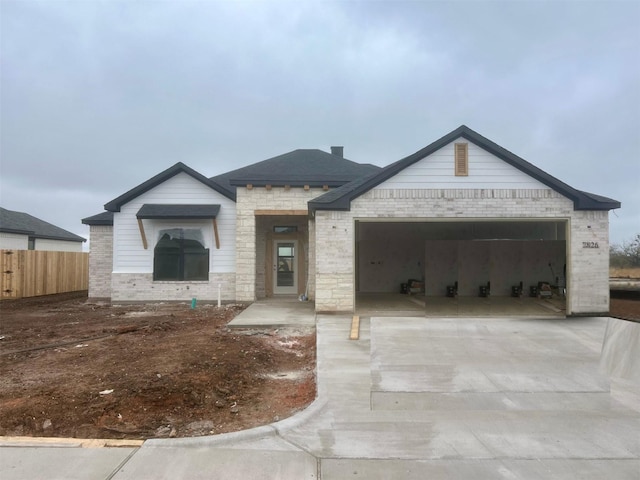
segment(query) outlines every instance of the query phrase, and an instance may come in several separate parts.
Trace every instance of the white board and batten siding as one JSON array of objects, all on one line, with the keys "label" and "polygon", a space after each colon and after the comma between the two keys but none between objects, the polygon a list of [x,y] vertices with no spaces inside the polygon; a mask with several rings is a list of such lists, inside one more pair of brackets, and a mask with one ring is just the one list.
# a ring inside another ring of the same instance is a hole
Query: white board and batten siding
[{"label": "white board and batten siding", "polygon": [[[210,251],[210,273],[235,273],[236,251],[235,247],[236,227],[236,203],[185,173],[180,173],[142,194],[121,207],[121,211],[114,214],[114,248],[113,269],[114,273],[153,273],[153,254],[160,230],[172,228],[201,228],[206,246]],[[136,215],[143,204],[217,204],[221,205],[217,220],[220,249],[216,248],[212,219],[194,220],[162,220],[144,219],[143,223],[148,245],[146,251],[143,246]]]},{"label": "white board and batten siding", "polygon": [[[376,189],[415,189],[419,188],[442,189],[549,189],[549,187],[471,142],[463,138],[459,138],[401,171],[391,178],[377,186]],[[454,147],[455,143],[468,143],[468,176],[455,176]]]}]

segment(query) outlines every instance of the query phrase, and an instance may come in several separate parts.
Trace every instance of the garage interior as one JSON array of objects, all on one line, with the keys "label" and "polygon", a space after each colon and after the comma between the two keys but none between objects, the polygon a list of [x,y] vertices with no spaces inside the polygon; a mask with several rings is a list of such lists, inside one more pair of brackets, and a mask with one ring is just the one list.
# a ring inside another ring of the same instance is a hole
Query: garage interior
[{"label": "garage interior", "polygon": [[563,220],[540,220],[441,221],[356,221],[356,312],[360,314],[382,314],[389,312],[419,315],[455,316],[464,315],[564,315],[566,303],[565,299],[567,244],[567,222]]}]

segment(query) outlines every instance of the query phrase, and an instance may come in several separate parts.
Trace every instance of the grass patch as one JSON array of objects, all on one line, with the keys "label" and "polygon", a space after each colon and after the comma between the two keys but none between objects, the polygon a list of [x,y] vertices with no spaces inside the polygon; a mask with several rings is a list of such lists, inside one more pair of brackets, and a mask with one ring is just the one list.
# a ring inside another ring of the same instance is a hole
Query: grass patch
[{"label": "grass patch", "polygon": [[640,279],[640,267],[633,268],[610,268],[610,278],[623,278],[636,279]]}]

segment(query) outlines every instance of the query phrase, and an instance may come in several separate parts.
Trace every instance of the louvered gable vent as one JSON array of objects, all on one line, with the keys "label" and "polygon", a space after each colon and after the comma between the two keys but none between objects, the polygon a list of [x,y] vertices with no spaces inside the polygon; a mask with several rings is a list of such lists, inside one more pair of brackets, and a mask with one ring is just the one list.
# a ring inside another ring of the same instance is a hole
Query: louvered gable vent
[{"label": "louvered gable vent", "polygon": [[455,176],[468,176],[468,143],[455,143]]}]

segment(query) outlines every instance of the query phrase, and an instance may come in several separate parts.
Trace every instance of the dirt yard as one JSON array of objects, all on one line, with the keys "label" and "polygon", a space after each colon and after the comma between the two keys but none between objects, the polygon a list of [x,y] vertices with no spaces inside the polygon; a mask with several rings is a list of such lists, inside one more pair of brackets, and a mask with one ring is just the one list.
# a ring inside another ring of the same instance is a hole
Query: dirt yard
[{"label": "dirt yard", "polygon": [[617,292],[611,291],[610,308],[610,315],[614,317],[640,322],[640,292],[619,291]]},{"label": "dirt yard", "polygon": [[237,306],[218,307],[210,305],[171,304],[163,303],[128,306],[89,305],[83,295],[68,294],[0,302],[0,435],[132,439],[198,436],[234,431],[270,423],[287,417],[308,405],[315,397],[315,334],[308,331],[278,330],[231,330],[226,325],[243,307]]}]

